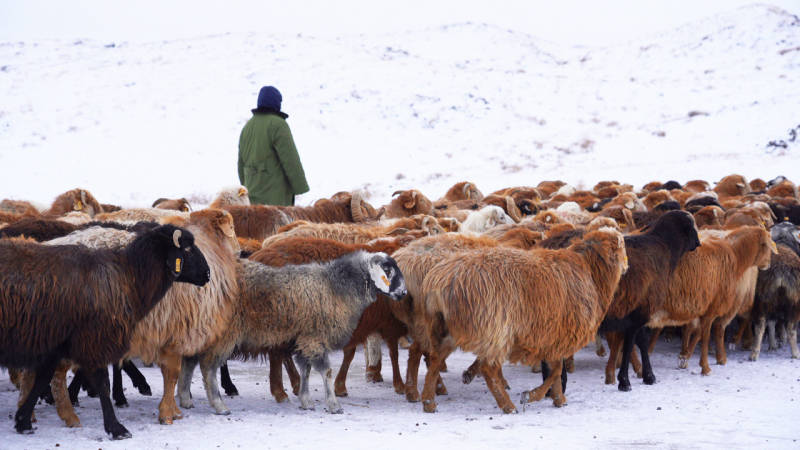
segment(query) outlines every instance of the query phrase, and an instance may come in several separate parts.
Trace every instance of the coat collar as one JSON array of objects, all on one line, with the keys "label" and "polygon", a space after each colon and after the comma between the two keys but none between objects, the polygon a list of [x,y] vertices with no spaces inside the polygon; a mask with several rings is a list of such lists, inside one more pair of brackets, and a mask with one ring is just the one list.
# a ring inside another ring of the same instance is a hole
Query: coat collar
[{"label": "coat collar", "polygon": [[257,114],[267,114],[276,115],[284,119],[284,120],[288,118],[288,114],[269,108],[265,108],[261,107],[261,108],[252,109],[251,111],[254,115]]}]

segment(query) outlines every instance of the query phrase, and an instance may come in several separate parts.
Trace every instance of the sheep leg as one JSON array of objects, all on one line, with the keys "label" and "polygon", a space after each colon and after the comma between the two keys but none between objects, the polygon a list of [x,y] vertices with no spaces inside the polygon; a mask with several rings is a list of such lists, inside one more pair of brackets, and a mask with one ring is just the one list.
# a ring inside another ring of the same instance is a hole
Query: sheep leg
[{"label": "sheep leg", "polygon": [[648,346],[649,339],[648,337],[647,328],[641,328],[635,337],[635,341],[641,355],[641,371],[644,384],[649,385],[655,384],[656,380],[649,357]]},{"label": "sheep leg", "polygon": [[756,323],[755,328],[754,336],[754,340],[751,352],[749,359],[752,361],[757,361],[760,354],[763,337],[766,326],[766,317],[760,317]]},{"label": "sheep leg", "polygon": [[683,342],[682,347],[683,349],[679,358],[679,368],[684,369],[688,368],[688,361],[693,354],[696,347],[702,336],[701,330],[691,330],[688,325],[684,327],[683,336]]},{"label": "sheep leg", "polygon": [[429,365],[425,380],[422,394],[423,410],[430,413],[436,412],[435,394],[441,383],[440,372],[440,368],[442,364],[453,350],[454,346],[449,338],[442,341],[437,352],[429,352],[428,357]]},{"label": "sheep leg", "polygon": [[500,374],[501,364],[492,364],[480,363],[480,369],[488,388],[494,397],[499,408],[501,408],[505,414],[518,412],[516,408],[512,402],[507,392],[504,388],[502,377]]},{"label": "sheep leg", "polygon": [[21,371],[17,369],[11,368],[9,368],[8,371],[11,383],[18,389],[20,389],[21,377]]},{"label": "sheep leg", "polygon": [[349,370],[349,367],[354,357],[356,349],[355,345],[343,348],[343,352],[344,354],[341,366],[335,380],[334,387],[335,395],[341,397],[345,397],[348,395],[346,385],[346,377]]},{"label": "sheep leg", "polygon": [[226,361],[220,368],[221,384],[227,396],[239,396],[238,390],[232,381],[229,371],[228,366]]},{"label": "sheep leg", "polygon": [[418,375],[419,365],[421,361],[422,353],[417,340],[415,340],[409,348],[408,353],[405,396],[408,402],[416,402],[420,401],[420,394],[418,390]]},{"label": "sheep leg", "polygon": [[531,366],[531,371],[534,373],[540,373],[542,370],[542,361],[541,360],[534,362]]},{"label": "sheep leg", "polygon": [[295,365],[290,353],[286,351],[283,358],[283,364],[287,372],[294,395],[298,395],[299,391],[300,381],[300,376]]},{"label": "sheep leg", "polygon": [[634,342],[635,335],[638,331],[637,326],[630,326],[625,330],[621,358],[622,358],[617,378],[618,378],[618,390],[626,392],[631,390],[628,371],[629,371],[630,360]]},{"label": "sheep leg", "polygon": [[768,320],[767,323],[768,336],[769,340],[769,344],[768,351],[776,350],[778,347],[775,334],[775,329],[776,321],[772,320]]},{"label": "sheep leg", "polygon": [[573,355],[566,358],[564,359],[563,368],[565,372],[570,373],[574,373],[575,368],[574,363],[574,355]]},{"label": "sheep leg", "polygon": [[112,397],[114,401],[116,407],[121,408],[128,407],[129,405],[126,398],[123,390],[122,381],[122,372],[119,364],[115,363],[116,364],[112,364]]},{"label": "sheep leg", "polygon": [[52,378],[59,360],[55,357],[50,357],[42,364],[36,368],[33,384],[22,403],[19,407],[15,415],[15,428],[18,433],[25,434],[32,434],[33,431],[31,423],[34,407],[42,392],[49,387],[49,383]]},{"label": "sheep leg", "polygon": [[654,349],[660,335],[663,329],[664,328],[656,328],[652,331],[648,348],[648,353],[651,354],[654,352]]},{"label": "sheep leg", "polygon": [[615,374],[616,362],[619,356],[623,343],[620,333],[616,332],[607,332],[606,337],[609,349],[609,355],[605,370],[605,384],[614,384],[616,381]]},{"label": "sheep leg", "polygon": [[[548,365],[552,370],[543,383],[532,391],[523,391],[521,397],[521,403],[535,402],[543,399],[547,393],[553,386],[557,377],[561,377],[563,365],[563,360],[560,359],[546,361]],[[562,399],[563,395],[557,396],[561,391],[561,385],[559,384],[558,388],[551,394],[554,398],[554,405],[559,406],[563,403]]]},{"label": "sheep leg", "polygon": [[58,415],[62,420],[66,426],[72,428],[81,426],[80,421],[75,412],[71,403],[67,392],[66,375],[72,364],[66,361],[62,361],[55,370],[54,375],[51,381],[51,387]]},{"label": "sheep leg", "polygon": [[93,370],[87,377],[90,385],[97,394],[101,403],[103,413],[104,427],[105,431],[110,434],[114,440],[130,438],[131,436],[130,432],[117,420],[109,395],[110,387],[107,366]]},{"label": "sheep leg", "polygon": [[189,358],[184,358],[182,362],[181,372],[178,380],[178,384],[177,388],[178,392],[179,403],[182,408],[189,409],[194,407],[190,387],[191,389],[191,383],[194,371],[199,362],[197,357],[193,357]]},{"label": "sheep leg", "polygon": [[86,383],[84,374],[83,370],[79,369],[74,372],[74,376],[68,387],[68,391],[71,403],[75,406],[79,406],[79,401],[78,396],[81,388],[84,383]]},{"label": "sheep leg", "polygon": [[283,384],[282,362],[287,359],[283,353],[277,349],[269,349],[268,354],[269,362],[270,366],[269,371],[270,391],[277,403],[288,401],[288,395],[285,390]]},{"label": "sheep leg", "polygon": [[725,365],[727,361],[727,352],[724,343],[724,335],[727,322],[722,317],[712,323],[712,332],[715,345],[715,357],[718,365]]},{"label": "sheep leg", "polygon": [[606,354],[606,352],[602,342],[602,336],[598,333],[596,336],[594,343],[595,345],[595,351],[597,356],[600,357],[604,357]]},{"label": "sheep leg", "polygon": [[797,322],[787,324],[788,330],[788,337],[789,343],[791,350],[792,359],[796,359],[800,358],[800,351],[798,350],[797,337]]},{"label": "sheep leg", "polygon": [[322,356],[313,360],[312,364],[315,370],[319,372],[323,379],[325,390],[328,412],[332,414],[342,414],[343,412],[334,391],[332,371],[327,353],[323,353]]},{"label": "sheep leg", "polygon": [[376,383],[384,381],[381,374],[382,364],[382,359],[381,344],[382,340],[379,334],[375,333],[369,335],[365,344],[366,374],[366,381]]},{"label": "sheep leg", "polygon": [[729,345],[729,350],[735,350],[737,346],[744,348],[741,344],[745,333],[751,326],[751,322],[750,318],[742,318],[738,321],[739,327],[736,333],[733,338],[733,341]]},{"label": "sheep leg", "polygon": [[476,376],[482,373],[482,368],[483,364],[479,358],[476,358],[474,362],[462,373],[462,378],[463,384],[470,384]]},{"label": "sheep leg", "polygon": [[162,399],[159,405],[159,424],[172,424],[174,420],[180,419],[183,417],[175,402],[175,393],[177,381],[181,370],[181,356],[174,353],[167,353],[163,352],[160,356],[160,366],[162,374],[164,387]]},{"label": "sheep leg", "polygon": [[702,375],[709,375],[711,371],[708,362],[708,355],[712,324],[714,319],[711,317],[703,317],[701,320],[702,342],[701,347],[701,356],[700,363]]},{"label": "sheep leg", "polygon": [[311,367],[307,360],[299,354],[295,358],[300,374],[300,386],[299,399],[301,404],[299,408],[306,410],[313,410],[314,406],[310,398],[308,383]]},{"label": "sheep leg", "polygon": [[[542,372],[541,370],[543,383],[545,382],[552,372],[550,367],[547,362],[543,360],[541,362]],[[566,390],[568,379],[568,375],[566,371],[562,369],[561,375],[561,379],[562,393]],[[552,392],[552,388],[547,392],[546,396],[550,397]],[[505,388],[510,389],[508,386]]]},{"label": "sheep leg", "polygon": [[[31,392],[35,383],[36,372],[31,370],[20,370],[17,374],[17,386],[19,390],[19,395],[17,405],[18,409],[23,405],[28,396]],[[31,411],[31,422],[36,422],[35,412]]]},{"label": "sheep leg", "polygon": [[[442,360],[440,364],[439,373],[436,384],[436,395],[448,395],[448,392],[444,384],[440,374],[443,368],[446,368],[446,360]],[[429,356],[425,354],[425,359],[426,367],[430,368],[430,364],[431,364]]]},{"label": "sheep leg", "polygon": [[134,387],[136,387],[140,394],[146,396],[151,396],[152,394],[151,388],[143,374],[142,374],[131,360],[125,359],[122,364],[122,369],[128,376],[131,380]]},{"label": "sheep leg", "polygon": [[223,402],[218,386],[217,376],[218,370],[221,365],[225,360],[225,358],[217,358],[212,355],[203,355],[200,359],[200,366],[207,398],[210,404],[215,411],[215,414],[222,415],[229,415],[230,411]]},{"label": "sheep leg", "polygon": [[393,384],[394,389],[397,394],[403,394],[405,391],[405,387],[399,367],[399,358],[398,341],[396,338],[387,340],[387,344],[389,352],[391,364],[392,364]]}]

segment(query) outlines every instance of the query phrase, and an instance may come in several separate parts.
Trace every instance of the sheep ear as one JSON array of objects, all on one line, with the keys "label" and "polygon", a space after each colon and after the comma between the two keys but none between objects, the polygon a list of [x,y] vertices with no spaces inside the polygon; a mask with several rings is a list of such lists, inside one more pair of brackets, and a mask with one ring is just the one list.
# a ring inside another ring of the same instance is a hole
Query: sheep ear
[{"label": "sheep ear", "polygon": [[239,198],[240,197],[247,195],[248,192],[246,188],[242,187],[240,187],[237,194],[238,194]]}]

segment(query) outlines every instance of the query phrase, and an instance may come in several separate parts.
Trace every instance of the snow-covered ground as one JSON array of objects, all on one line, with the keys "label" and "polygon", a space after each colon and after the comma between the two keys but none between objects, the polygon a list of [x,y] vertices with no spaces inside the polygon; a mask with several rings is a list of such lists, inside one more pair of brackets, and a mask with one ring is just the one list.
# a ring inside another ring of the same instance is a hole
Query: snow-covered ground
[{"label": "snow-covered ground", "polygon": [[[90,190],[101,202],[146,207],[156,198],[186,196],[197,206],[208,202],[220,187],[237,183],[235,165],[239,132],[262,84],[274,84],[284,93],[284,104],[312,190],[299,200],[302,205],[341,190],[364,189],[375,206],[387,203],[393,190],[414,187],[436,199],[454,182],[472,180],[486,193],[510,185],[534,185],[546,178],[590,186],[605,178],[641,185],[651,180],[718,179],[733,172],[768,179],[780,174],[800,180],[800,142],[789,142],[789,129],[800,126],[800,21],[796,1],[776,2],[790,10],[762,4],[738,7],[743,1],[604,2],[589,6],[576,1],[546,2],[538,14],[523,2],[499,5],[467,0],[454,9],[418,1],[380,13],[363,1],[292,3],[269,27],[250,24],[263,10],[239,17],[248,26],[206,27],[156,37],[107,19],[109,2],[49,2],[0,0],[0,196],[49,203],[57,194],[79,186]],[[64,429],[51,406],[37,406],[38,430],[33,436],[19,436],[11,429],[16,397],[5,374],[0,371],[0,419],[0,448],[166,448],[423,447],[634,447],[679,448],[688,447],[799,448],[800,375],[786,348],[750,363],[743,351],[732,352],[727,366],[713,366],[710,377],[700,376],[695,355],[688,371],[676,370],[675,342],[658,346],[653,359],[659,382],[652,387],[633,381],[633,392],[623,393],[603,384],[603,361],[587,349],[579,353],[563,409],[541,402],[514,416],[501,415],[480,379],[464,387],[459,376],[473,356],[457,352],[447,361],[451,371],[443,376],[451,394],[439,401],[439,413],[431,415],[393,393],[389,383],[366,385],[361,357],[351,367],[343,417],[324,413],[320,377],[311,375],[318,411],[300,411],[297,400],[278,406],[267,393],[264,366],[252,362],[230,364],[242,396],[227,400],[232,416],[213,416],[197,379],[194,390],[198,405],[173,426],[159,426],[155,415],[162,380],[156,369],[144,369],[155,397],[140,397],[126,380],[131,407],[117,412],[134,439],[111,443],[103,431],[98,401],[84,398],[78,412],[84,428]],[[166,25],[192,23],[173,2],[142,1],[127,19],[135,24],[143,10]],[[515,400],[540,379],[520,366],[505,367]],[[596,23],[619,23],[619,29],[635,26],[638,18],[625,12],[641,13],[637,33],[600,33]],[[307,9],[318,7],[328,21],[303,22]],[[364,7],[368,20],[352,21],[357,8]],[[786,148],[767,147],[775,140],[787,140]],[[670,16],[668,4],[686,10]],[[384,359],[384,377],[389,378],[389,361]]]},{"label": "snow-covered ground", "polygon": [[[688,370],[676,370],[679,347],[675,341],[659,343],[652,359],[658,382],[648,387],[640,379],[631,378],[633,391],[624,393],[603,382],[605,361],[588,348],[576,354],[576,371],[570,376],[566,393],[567,405],[556,409],[548,399],[527,406],[516,415],[503,415],[480,377],[467,386],[461,383],[461,373],[474,359],[474,355],[456,352],[448,360],[449,372],[441,374],[450,394],[438,397],[438,413],[425,414],[420,403],[409,403],[392,390],[388,356],[383,358],[384,383],[365,383],[363,358],[357,354],[348,376],[348,397],[341,399],[344,415],[331,415],[324,411],[324,390],[319,374],[312,373],[310,390],[317,407],[314,411],[300,410],[297,398],[290,394],[290,403],[277,404],[268,392],[267,366],[256,363],[230,362],[231,375],[242,395],[224,400],[233,413],[229,416],[217,416],[207,403],[198,373],[192,385],[196,408],[183,411],[185,417],[171,426],[158,425],[156,408],[162,391],[160,372],[153,368],[142,369],[153,390],[153,397],[142,397],[123,375],[130,408],[116,410],[119,420],[134,434],[132,440],[112,441],[104,434],[99,400],[81,396],[81,406],[76,410],[84,427],[77,429],[65,429],[52,406],[37,406],[36,434],[22,436],[13,432],[10,418],[0,430],[0,448],[46,448],[87,449],[158,448],[162,449],[237,448],[305,449],[310,448],[447,448],[454,445],[460,448],[720,448],[799,448],[800,434],[797,424],[800,407],[800,362],[791,359],[786,346],[776,352],[763,352],[758,362],[747,361],[748,352],[730,351],[727,366],[711,365],[712,375],[702,377],[695,354]],[[542,377],[524,366],[504,366],[504,373],[511,387],[510,395],[517,405],[521,392],[539,385]],[[16,395],[6,377],[0,374],[0,417],[13,417]],[[341,357],[337,354],[331,364],[337,368]]]}]

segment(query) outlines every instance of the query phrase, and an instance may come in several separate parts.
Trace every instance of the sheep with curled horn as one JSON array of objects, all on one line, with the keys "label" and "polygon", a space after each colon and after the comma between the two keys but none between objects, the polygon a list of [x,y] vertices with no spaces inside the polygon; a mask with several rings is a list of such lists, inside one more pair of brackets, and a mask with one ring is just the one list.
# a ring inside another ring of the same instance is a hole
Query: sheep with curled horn
[{"label": "sheep with curled horn", "polygon": [[[394,197],[390,203],[382,207],[379,211],[378,216],[386,218],[396,218],[407,217],[419,214],[424,214],[429,215],[433,214],[433,204],[426,196],[416,189],[400,190],[396,191],[391,195]],[[380,211],[384,211],[382,215]]]},{"label": "sheep with curled horn", "polygon": [[31,416],[36,400],[47,387],[58,364],[64,359],[72,360],[89,372],[89,380],[100,397],[105,431],[115,439],[129,438],[131,433],[116,419],[109,396],[107,366],[121,359],[128,348],[134,328],[160,301],[174,282],[186,282],[201,286],[210,280],[209,268],[202,253],[194,246],[194,237],[190,232],[171,225],[164,225],[142,234],[125,247],[117,250],[94,250],[79,245],[51,246],[8,240],[0,240],[0,345],[0,366],[31,369],[37,372],[32,389],[15,415],[15,429],[21,433],[32,433]]},{"label": "sheep with curled horn", "polygon": [[438,205],[461,200],[469,200],[478,201],[482,200],[484,196],[474,183],[466,181],[459,182],[454,185],[446,192],[444,196],[435,202],[434,204]]},{"label": "sheep with curled horn", "polygon": [[192,403],[189,388],[191,378],[196,362],[200,364],[208,399],[218,415],[230,413],[220,397],[216,379],[217,369],[235,349],[242,355],[256,356],[268,349],[290,346],[301,375],[299,396],[302,409],[313,409],[308,387],[308,379],[312,367],[323,376],[328,413],[343,413],[335,393],[328,355],[332,351],[340,349],[347,344],[365,308],[375,301],[378,293],[382,293],[395,300],[401,299],[406,293],[404,279],[395,261],[385,254],[356,251],[329,262],[287,266],[276,268],[248,260],[241,260],[239,267],[240,292],[239,303],[227,333],[210,348],[198,355],[197,361],[184,361],[179,388],[181,403],[185,408]]}]

